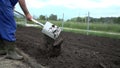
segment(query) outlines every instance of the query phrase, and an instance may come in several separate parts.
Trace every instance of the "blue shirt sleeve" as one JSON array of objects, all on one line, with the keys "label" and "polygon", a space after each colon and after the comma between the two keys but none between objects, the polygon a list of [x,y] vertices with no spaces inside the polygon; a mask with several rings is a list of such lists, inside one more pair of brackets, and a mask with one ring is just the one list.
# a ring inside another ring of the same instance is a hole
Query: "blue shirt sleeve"
[{"label": "blue shirt sleeve", "polygon": [[1,0],[0,2],[0,6],[3,7],[14,7],[18,1],[19,0]]},{"label": "blue shirt sleeve", "polygon": [[12,6],[14,7],[18,1],[19,0],[10,0]]}]

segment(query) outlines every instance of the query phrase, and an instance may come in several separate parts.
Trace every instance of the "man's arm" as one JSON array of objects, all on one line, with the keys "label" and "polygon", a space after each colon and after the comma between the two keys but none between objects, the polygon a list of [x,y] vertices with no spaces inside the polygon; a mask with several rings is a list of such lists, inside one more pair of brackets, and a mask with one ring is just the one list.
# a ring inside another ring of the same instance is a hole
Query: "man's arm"
[{"label": "man's arm", "polygon": [[25,0],[19,0],[19,3],[23,11],[26,16],[27,19],[30,20],[32,19],[32,17],[29,12],[27,8]]}]

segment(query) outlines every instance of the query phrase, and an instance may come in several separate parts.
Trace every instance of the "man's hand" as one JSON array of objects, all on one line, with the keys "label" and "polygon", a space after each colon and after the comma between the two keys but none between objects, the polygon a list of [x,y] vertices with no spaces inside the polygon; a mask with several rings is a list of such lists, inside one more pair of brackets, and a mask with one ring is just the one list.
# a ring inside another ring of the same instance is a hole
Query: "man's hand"
[{"label": "man's hand", "polygon": [[32,17],[29,12],[27,8],[25,0],[19,0],[19,3],[27,19],[27,20],[31,21]]},{"label": "man's hand", "polygon": [[26,14],[26,19],[30,21],[31,21],[32,17],[30,14]]}]

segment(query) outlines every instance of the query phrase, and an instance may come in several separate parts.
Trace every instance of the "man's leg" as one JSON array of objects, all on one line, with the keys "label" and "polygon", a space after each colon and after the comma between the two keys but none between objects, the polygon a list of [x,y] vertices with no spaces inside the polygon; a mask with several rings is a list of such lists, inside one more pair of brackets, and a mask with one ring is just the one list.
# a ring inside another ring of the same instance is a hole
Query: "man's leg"
[{"label": "man's leg", "polygon": [[0,55],[5,55],[6,53],[5,46],[2,39],[0,39]]},{"label": "man's leg", "polygon": [[4,43],[6,48],[7,54],[6,58],[12,59],[19,60],[23,59],[23,56],[21,56],[16,52],[15,47],[15,42],[12,42],[6,41],[4,39]]}]

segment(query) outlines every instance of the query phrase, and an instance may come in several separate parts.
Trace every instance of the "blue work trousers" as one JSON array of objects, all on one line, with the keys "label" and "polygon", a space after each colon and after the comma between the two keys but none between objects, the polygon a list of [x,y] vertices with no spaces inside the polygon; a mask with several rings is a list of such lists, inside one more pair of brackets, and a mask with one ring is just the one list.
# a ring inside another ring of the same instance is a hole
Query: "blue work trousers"
[{"label": "blue work trousers", "polygon": [[16,31],[16,23],[14,19],[14,16],[13,9],[18,0],[1,0],[0,5],[0,39],[12,42],[16,41],[15,33]]}]

